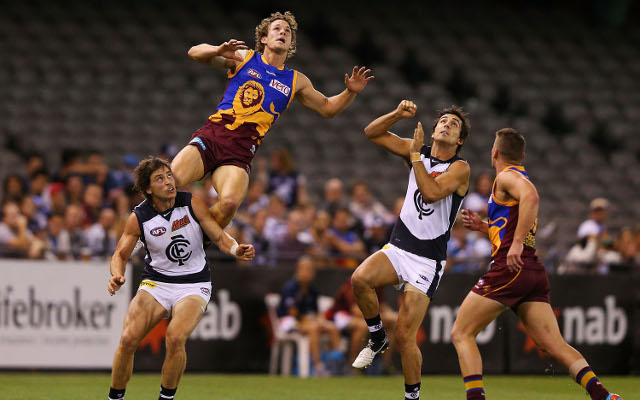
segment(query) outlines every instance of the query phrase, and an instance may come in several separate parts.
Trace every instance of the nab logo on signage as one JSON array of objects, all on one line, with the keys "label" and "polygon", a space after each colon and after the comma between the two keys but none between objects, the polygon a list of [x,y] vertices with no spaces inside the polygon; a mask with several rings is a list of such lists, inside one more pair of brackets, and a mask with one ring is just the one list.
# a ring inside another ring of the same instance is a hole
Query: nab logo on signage
[{"label": "nab logo on signage", "polygon": [[291,89],[287,86],[275,79],[274,79],[270,82],[269,86],[277,90],[286,96],[290,94]]},{"label": "nab logo on signage", "polygon": [[419,219],[422,220],[423,216],[430,216],[434,211],[433,209],[429,208],[428,203],[425,203],[419,189],[417,189],[414,194],[414,204],[419,215],[418,216]]},{"label": "nab logo on signage", "polygon": [[212,299],[205,313],[189,339],[192,340],[224,340],[228,341],[236,339],[240,333],[242,326],[242,315],[240,305],[236,302],[232,301],[229,290],[221,289],[217,291],[217,299]]},{"label": "nab logo on signage", "polygon": [[171,236],[172,241],[167,248],[165,253],[168,259],[173,262],[178,262],[178,266],[183,266],[185,262],[189,259],[192,253],[190,250],[187,254],[185,249],[190,245],[190,242],[181,235]]}]

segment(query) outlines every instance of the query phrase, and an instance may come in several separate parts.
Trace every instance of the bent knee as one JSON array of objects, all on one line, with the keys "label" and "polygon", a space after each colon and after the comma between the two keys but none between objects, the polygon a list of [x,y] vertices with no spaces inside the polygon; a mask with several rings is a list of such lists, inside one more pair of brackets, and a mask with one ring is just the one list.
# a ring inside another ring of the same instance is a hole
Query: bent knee
[{"label": "bent knee", "polygon": [[220,199],[217,204],[221,211],[225,214],[235,214],[240,205],[242,201],[241,197],[233,196],[227,196]]},{"label": "bent knee", "polygon": [[165,340],[167,351],[174,351],[184,349],[185,345],[186,345],[187,335],[179,332],[173,332],[167,331],[166,335]]},{"label": "bent knee", "polygon": [[356,270],[352,275],[351,279],[351,283],[354,290],[360,290],[360,289],[372,287],[370,281],[366,275],[358,270]]},{"label": "bent knee", "polygon": [[125,351],[130,352],[134,352],[138,346],[142,339],[142,338],[134,334],[130,331],[125,330],[122,334],[120,341],[120,347]]}]

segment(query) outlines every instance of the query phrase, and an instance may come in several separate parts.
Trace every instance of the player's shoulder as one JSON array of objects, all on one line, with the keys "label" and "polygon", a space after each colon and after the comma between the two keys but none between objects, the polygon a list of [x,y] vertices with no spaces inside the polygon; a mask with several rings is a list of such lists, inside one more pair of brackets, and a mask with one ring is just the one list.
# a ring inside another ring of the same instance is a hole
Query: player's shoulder
[{"label": "player's shoulder", "polygon": [[148,199],[146,199],[134,207],[132,214],[135,216],[139,223],[143,223],[151,219],[157,215],[157,211],[154,208],[151,201]]}]

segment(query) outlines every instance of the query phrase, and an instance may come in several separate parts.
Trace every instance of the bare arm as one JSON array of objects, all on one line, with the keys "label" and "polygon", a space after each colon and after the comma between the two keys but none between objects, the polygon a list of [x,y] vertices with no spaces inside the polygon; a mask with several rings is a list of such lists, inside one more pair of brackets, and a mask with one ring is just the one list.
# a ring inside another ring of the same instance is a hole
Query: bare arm
[{"label": "bare arm", "polygon": [[384,148],[394,154],[404,158],[408,160],[410,153],[410,146],[413,139],[407,139],[401,138],[389,131],[393,124],[403,119],[414,117],[418,107],[412,102],[404,99],[398,106],[396,110],[382,116],[371,122],[364,130],[367,137],[370,141],[379,146]]},{"label": "bare arm", "polygon": [[17,223],[17,235],[6,244],[11,248],[24,250],[29,249],[31,243],[31,239],[30,239],[27,227],[28,222],[26,217],[23,215],[19,215]]},{"label": "bare arm", "polygon": [[225,233],[213,217],[205,203],[200,198],[192,197],[192,207],[196,217],[199,221],[202,228],[207,235],[216,245],[220,250],[237,258],[243,261],[249,261],[253,259],[255,251],[252,245],[244,244],[240,245],[232,237]]},{"label": "bare arm", "polygon": [[469,184],[470,172],[469,165],[463,161],[456,161],[450,166],[446,172],[434,178],[429,175],[426,170],[420,156],[420,150],[423,146],[424,134],[421,123],[418,123],[410,149],[411,155],[410,156],[416,179],[417,185],[424,200],[428,202],[435,202],[440,200],[461,189],[467,190]]},{"label": "bare arm", "polygon": [[243,62],[248,51],[244,42],[231,39],[230,41],[222,43],[221,45],[217,46],[206,44],[201,44],[194,46],[189,49],[188,54],[193,60],[219,68],[226,68],[233,71],[239,63]]},{"label": "bare arm", "polygon": [[111,260],[110,269],[112,277],[109,281],[108,290],[111,295],[115,294],[125,282],[124,274],[126,268],[126,264],[129,259],[134,248],[141,234],[136,213],[131,213],[126,222],[124,232],[119,241],[117,247]]},{"label": "bare arm", "polygon": [[362,91],[368,82],[375,77],[366,75],[371,71],[363,67],[358,70],[355,66],[351,78],[345,73],[345,84],[346,88],[342,93],[328,98],[314,88],[310,80],[303,74],[299,73],[298,81],[295,96],[303,105],[315,111],[326,118],[333,118],[347,108],[355,98],[358,93]]},{"label": "bare arm", "polygon": [[482,233],[487,236],[489,235],[488,230],[488,225],[487,221],[482,221],[478,214],[473,211],[469,209],[465,209],[461,211],[463,219],[463,225],[468,229]]},{"label": "bare arm", "polygon": [[496,177],[496,190],[502,192],[519,202],[518,213],[518,219],[512,243],[507,256],[507,265],[510,269],[515,268],[520,268],[524,265],[520,257],[522,253],[524,240],[529,232],[535,225],[537,217],[539,205],[539,197],[534,185],[522,175],[513,171],[503,171]]}]

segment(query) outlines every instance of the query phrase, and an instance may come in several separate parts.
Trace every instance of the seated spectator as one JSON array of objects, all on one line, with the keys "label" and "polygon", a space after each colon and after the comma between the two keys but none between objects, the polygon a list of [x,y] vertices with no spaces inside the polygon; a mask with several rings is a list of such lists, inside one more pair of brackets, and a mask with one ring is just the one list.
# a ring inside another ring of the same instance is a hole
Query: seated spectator
[{"label": "seated spectator", "polygon": [[360,260],[366,258],[365,245],[354,231],[349,229],[349,221],[350,215],[348,210],[344,209],[337,209],[332,219],[332,225],[329,231],[330,233],[327,237],[331,250],[333,256],[337,257],[336,262],[338,266],[355,268]]},{"label": "seated spectator", "polygon": [[287,229],[285,220],[286,210],[286,203],[277,195],[273,194],[269,196],[269,205],[267,208],[267,218],[263,229],[263,233],[271,242],[278,242],[284,235]]},{"label": "seated spectator", "polygon": [[37,258],[41,257],[46,247],[46,243],[35,237],[27,228],[28,222],[26,217],[20,213],[20,209],[17,203],[12,201],[6,201],[2,207],[2,219],[0,223],[0,253],[6,256],[18,257]]},{"label": "seated spectator", "polygon": [[267,208],[269,204],[269,196],[267,196],[265,192],[266,188],[266,184],[262,181],[258,180],[255,180],[250,183],[247,193],[247,195],[241,207],[241,211],[246,211],[250,215],[254,215],[258,210]]},{"label": "seated spectator", "polygon": [[286,233],[277,240],[276,244],[278,260],[296,260],[308,252],[312,242],[312,237],[305,221],[303,212],[299,209],[294,209],[288,213],[286,228]]},{"label": "seated spectator", "polygon": [[66,207],[64,217],[67,234],[67,237],[63,239],[69,242],[67,243],[63,243],[62,246],[70,248],[70,254],[72,259],[88,259],[90,256],[90,251],[87,246],[84,234],[83,225],[84,219],[85,221],[84,213],[80,205],[71,204]]},{"label": "seated spectator", "polygon": [[47,195],[49,187],[49,177],[45,170],[38,170],[30,175],[29,189],[30,187],[29,193],[32,198],[39,212],[45,215],[49,213],[49,209],[47,199]]},{"label": "seated spectator", "polygon": [[609,206],[609,201],[604,198],[596,198],[590,202],[590,210],[588,219],[581,223],[578,229],[577,234],[579,240],[586,238],[595,238],[602,239],[607,233],[606,221],[608,216]]},{"label": "seated spectator", "polygon": [[27,226],[28,230],[35,234],[37,234],[46,228],[47,220],[46,215],[41,211],[37,208],[32,196],[25,196],[21,203],[21,212],[27,219]]},{"label": "seated spectator", "polygon": [[84,226],[89,226],[97,222],[102,210],[104,202],[104,195],[102,187],[92,182],[91,184],[87,185],[83,197],[83,205],[85,217]]},{"label": "seated spectator", "polygon": [[58,214],[52,214],[48,219],[47,229],[48,231],[48,248],[47,259],[53,259],[66,260],[71,257],[71,251],[69,233],[66,229],[63,216]]},{"label": "seated spectator", "polygon": [[467,208],[479,214],[481,218],[487,218],[488,201],[491,194],[493,181],[493,175],[488,172],[483,172],[475,180],[474,190],[466,196],[463,202],[463,208]]},{"label": "seated spectator", "polygon": [[491,242],[485,237],[476,235],[476,233],[468,231],[463,225],[461,216],[457,216],[451,231],[451,236],[447,246],[447,262],[445,268],[446,271],[457,272],[469,272],[486,271],[491,255]]},{"label": "seated spectator", "polygon": [[344,195],[344,185],[341,179],[337,178],[331,178],[325,183],[324,188],[324,198],[322,203],[319,208],[327,212],[332,215],[339,208],[348,208],[348,201]]},{"label": "seated spectator", "polygon": [[82,179],[81,175],[75,174],[70,174],[65,181],[65,190],[67,198],[67,203],[70,204],[82,205],[84,192],[85,190],[85,185]]},{"label": "seated spectator", "polygon": [[340,334],[334,323],[327,320],[318,314],[318,293],[312,282],[315,276],[315,268],[311,257],[305,256],[298,261],[295,278],[285,283],[281,293],[281,300],[277,310],[279,321],[279,327],[282,331],[289,332],[297,330],[309,337],[310,350],[314,365],[314,375],[320,376],[329,374],[321,358],[321,345],[320,336],[323,332],[329,335],[332,358],[341,358],[342,356],[339,350],[340,340]]},{"label": "seated spectator", "polygon": [[2,195],[2,199],[3,203],[7,201],[13,201],[20,202],[27,192],[26,189],[26,185],[23,179],[19,175],[15,174],[10,174],[5,177],[3,185]]},{"label": "seated spectator", "polygon": [[276,264],[275,259],[275,252],[271,247],[270,241],[265,237],[263,233],[268,214],[266,209],[259,209],[251,219],[250,224],[246,226],[243,232],[243,243],[250,243],[254,246],[256,254],[255,258],[251,261],[250,265],[263,266],[273,266]]},{"label": "seated spectator", "polygon": [[375,216],[377,217],[370,218],[365,225],[364,241],[368,254],[372,254],[378,251],[389,242],[390,236],[390,226],[386,224],[382,218]]},{"label": "seated spectator", "polygon": [[271,153],[271,169],[268,176],[268,193],[272,194],[276,194],[284,200],[287,207],[291,207],[297,204],[305,204],[309,201],[306,189],[306,181],[303,175],[295,170],[293,158],[288,151],[284,149],[280,149]]},{"label": "seated spectator", "polygon": [[85,239],[87,247],[91,250],[91,254],[93,258],[104,260],[109,258],[115,251],[117,244],[117,239],[114,234],[113,230],[116,218],[115,211],[110,208],[103,208],[100,212],[98,221],[90,226],[85,232]]},{"label": "seated spectator", "polygon": [[49,215],[64,215],[67,205],[65,185],[62,183],[57,182],[52,184],[49,189],[49,202],[48,207],[49,211]]},{"label": "seated spectator", "polygon": [[328,212],[324,210],[320,210],[316,214],[310,229],[310,232],[312,240],[311,246],[309,250],[309,254],[313,255],[316,260],[322,259],[326,261],[330,254],[331,246],[330,241],[328,236],[330,235],[329,229],[331,222],[331,217]]},{"label": "seated spectator", "polygon": [[371,224],[371,221],[375,218],[380,218],[387,224],[393,224],[396,218],[387,209],[382,203],[374,199],[367,184],[363,182],[359,182],[354,185],[352,191],[351,201],[349,205],[349,209],[353,216],[364,226]]},{"label": "seated spectator", "polygon": [[[350,338],[349,350],[347,360],[349,365],[353,362],[368,339],[369,333],[368,327],[360,309],[355,301],[350,277],[341,286],[336,293],[334,297],[334,303],[327,313],[327,317],[333,321],[338,329],[343,332],[348,334]],[[380,288],[376,290],[380,307],[380,316],[391,341],[392,341],[398,314],[383,300],[383,290]],[[391,350],[384,353],[383,358],[387,367],[391,367]]]},{"label": "seated spectator", "polygon": [[122,162],[117,169],[109,171],[107,176],[106,191],[111,195],[112,190],[120,189],[128,184],[132,184],[134,182],[133,171],[140,161],[134,153],[128,153],[123,158]]}]

